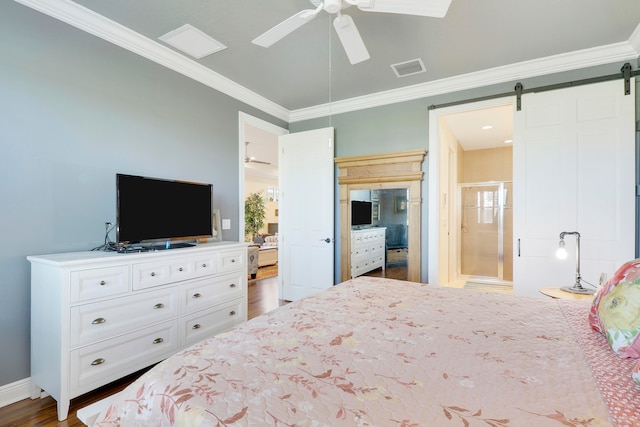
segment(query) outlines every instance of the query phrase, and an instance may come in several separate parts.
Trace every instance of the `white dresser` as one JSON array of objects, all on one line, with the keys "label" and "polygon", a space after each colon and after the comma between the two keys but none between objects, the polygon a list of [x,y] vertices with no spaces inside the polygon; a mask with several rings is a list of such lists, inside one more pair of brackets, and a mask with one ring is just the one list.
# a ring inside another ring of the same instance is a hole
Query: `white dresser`
[{"label": "white dresser", "polygon": [[380,267],[385,270],[385,244],[386,228],[381,227],[351,231],[351,277],[353,278]]},{"label": "white dresser", "polygon": [[226,330],[247,319],[247,247],[246,243],[219,242],[198,245],[194,247],[141,253],[89,252],[67,253],[27,257],[31,264],[31,398],[39,398],[43,389],[56,400],[59,420],[66,420],[71,399],[155,363],[200,340]]}]

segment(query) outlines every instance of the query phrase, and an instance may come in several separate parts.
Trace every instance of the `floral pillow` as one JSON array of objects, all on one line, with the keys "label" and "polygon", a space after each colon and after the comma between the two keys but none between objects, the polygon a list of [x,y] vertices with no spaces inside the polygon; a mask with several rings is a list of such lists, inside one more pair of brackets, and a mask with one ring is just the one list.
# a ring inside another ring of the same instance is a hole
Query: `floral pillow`
[{"label": "floral pillow", "polygon": [[[612,348],[619,356],[626,358],[640,358],[640,258],[626,263],[619,268],[614,275],[598,292],[593,302],[589,316],[589,322],[592,328],[604,334]],[[640,386],[640,362],[633,370],[632,377]]]}]

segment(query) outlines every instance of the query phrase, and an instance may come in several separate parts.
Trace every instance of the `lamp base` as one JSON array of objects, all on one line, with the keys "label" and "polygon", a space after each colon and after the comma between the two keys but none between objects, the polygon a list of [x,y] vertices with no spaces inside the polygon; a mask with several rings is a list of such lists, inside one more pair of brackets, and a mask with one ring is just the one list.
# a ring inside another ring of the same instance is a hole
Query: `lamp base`
[{"label": "lamp base", "polygon": [[563,291],[571,293],[586,295],[595,294],[595,290],[593,289],[587,289],[583,287],[582,286],[578,287],[574,285],[574,286],[569,287],[569,286],[559,288]]}]

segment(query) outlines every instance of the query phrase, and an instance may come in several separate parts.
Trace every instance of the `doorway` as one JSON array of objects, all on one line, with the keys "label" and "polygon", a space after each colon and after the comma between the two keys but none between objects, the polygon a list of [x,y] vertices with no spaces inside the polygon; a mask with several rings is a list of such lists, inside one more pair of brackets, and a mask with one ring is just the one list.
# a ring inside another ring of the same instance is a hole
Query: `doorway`
[{"label": "doorway", "polygon": [[[279,225],[278,190],[279,185],[278,144],[278,137],[290,133],[285,129],[241,112],[239,116],[239,184],[239,241],[247,241],[251,237],[245,235],[245,201],[249,194],[258,192],[265,199],[266,215],[261,235],[277,235]],[[277,250],[270,247],[274,245],[277,249],[277,244],[271,236],[266,243],[269,247],[265,246],[258,256],[258,272],[251,275],[259,280],[277,274],[278,262]]]},{"label": "doorway", "polygon": [[[429,261],[428,283],[462,287],[468,279],[492,281],[509,281],[512,277],[512,236],[503,229],[501,248],[498,247],[498,233],[497,228],[491,245],[472,240],[463,228],[462,217],[464,213],[459,187],[463,184],[488,184],[511,183],[513,174],[513,153],[511,145],[514,120],[513,113],[514,107],[510,97],[460,105],[429,111],[429,155],[429,167],[430,171],[429,191],[434,202],[429,204],[429,236]],[[498,214],[498,208],[483,206],[474,212],[482,227],[476,223],[477,232],[486,232],[488,217],[483,220],[482,215]],[[481,258],[492,256],[491,271],[470,269],[471,265]],[[512,211],[509,207],[510,213],[502,218],[503,227],[511,222]],[[487,199],[494,197],[494,191],[486,191]],[[499,219],[496,215],[493,225],[497,227]],[[484,191],[474,193],[476,198]],[[496,193],[495,202],[500,201]]]}]

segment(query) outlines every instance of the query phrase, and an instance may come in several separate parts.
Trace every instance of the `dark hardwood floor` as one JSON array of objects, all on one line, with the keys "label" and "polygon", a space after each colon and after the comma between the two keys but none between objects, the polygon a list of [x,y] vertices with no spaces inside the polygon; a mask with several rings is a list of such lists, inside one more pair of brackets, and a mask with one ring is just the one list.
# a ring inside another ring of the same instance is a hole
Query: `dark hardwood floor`
[{"label": "dark hardwood floor", "polygon": [[[81,427],[85,425],[76,418],[76,410],[102,399],[123,389],[141,375],[146,370],[143,370],[96,390],[72,400],[68,418],[61,422],[57,420],[57,411],[55,399],[49,397],[34,400],[26,399],[4,407],[0,408],[0,426],[4,427],[15,426],[64,427]],[[252,318],[276,308],[284,302],[278,300],[278,283],[277,276],[250,282],[248,286],[248,319]]]},{"label": "dark hardwood floor", "polygon": [[385,270],[382,270],[382,267],[367,273],[364,275],[375,277],[383,277],[391,279],[402,280],[407,280],[408,276],[408,269],[406,264],[400,265],[387,266]]}]

